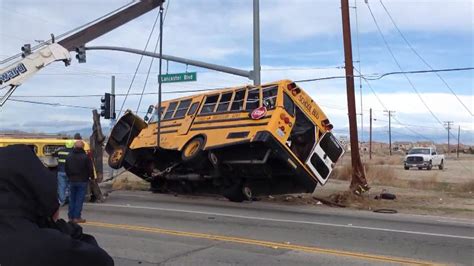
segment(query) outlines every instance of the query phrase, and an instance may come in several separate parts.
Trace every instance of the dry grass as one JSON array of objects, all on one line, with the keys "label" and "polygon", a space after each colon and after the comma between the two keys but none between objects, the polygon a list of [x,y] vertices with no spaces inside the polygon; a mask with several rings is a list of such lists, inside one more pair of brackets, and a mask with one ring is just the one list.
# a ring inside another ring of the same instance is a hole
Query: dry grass
[{"label": "dry grass", "polygon": [[[440,181],[437,172],[433,172],[431,176],[416,180],[407,180],[398,178],[396,172],[393,167],[389,166],[392,161],[388,160],[383,164],[377,164],[378,161],[372,162],[364,165],[366,172],[366,177],[369,183],[375,185],[382,185],[403,188],[409,188],[413,189],[437,191],[450,192],[474,192],[474,181],[471,181],[463,183],[451,183]],[[350,164],[346,163],[335,168],[331,178],[348,181],[351,180],[352,172],[352,168]],[[395,163],[399,165],[399,162]]]},{"label": "dry grass", "polygon": [[375,165],[400,165],[403,163],[404,157],[402,156],[396,155],[392,155],[394,156],[373,156],[373,158],[372,159],[367,161],[366,164]]},{"label": "dry grass", "polygon": [[[388,166],[369,164],[364,165],[366,172],[366,176],[367,180],[371,183],[387,185],[389,184],[393,184],[396,178],[394,170]],[[347,181],[351,179],[352,173],[352,168],[350,164],[345,164],[335,168],[333,173],[332,178],[340,180],[345,180]]]}]

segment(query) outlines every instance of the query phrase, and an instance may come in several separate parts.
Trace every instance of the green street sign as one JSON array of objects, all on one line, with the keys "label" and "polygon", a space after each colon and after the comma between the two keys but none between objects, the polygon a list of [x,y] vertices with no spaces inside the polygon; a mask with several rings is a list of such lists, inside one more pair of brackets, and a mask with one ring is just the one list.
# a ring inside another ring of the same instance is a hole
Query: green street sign
[{"label": "green street sign", "polygon": [[196,81],[197,79],[197,73],[195,72],[188,72],[186,73],[181,73],[167,74],[161,75],[161,82],[164,83],[183,82]]}]

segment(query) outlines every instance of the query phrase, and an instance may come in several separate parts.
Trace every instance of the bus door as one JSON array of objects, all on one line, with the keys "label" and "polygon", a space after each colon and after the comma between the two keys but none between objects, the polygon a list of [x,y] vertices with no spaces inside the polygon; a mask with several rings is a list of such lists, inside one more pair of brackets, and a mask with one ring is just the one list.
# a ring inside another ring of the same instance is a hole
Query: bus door
[{"label": "bus door", "polygon": [[185,135],[188,133],[191,126],[197,114],[197,112],[199,108],[204,97],[204,95],[203,95],[196,97],[189,100],[191,101],[189,107],[182,120],[181,125],[178,129],[178,134],[181,135]]},{"label": "bus door", "polygon": [[321,185],[323,185],[327,182],[328,178],[332,171],[335,164],[338,160],[344,153],[342,146],[336,138],[331,132],[326,132],[321,138],[315,145],[312,150],[306,162],[306,164],[317,178]]}]

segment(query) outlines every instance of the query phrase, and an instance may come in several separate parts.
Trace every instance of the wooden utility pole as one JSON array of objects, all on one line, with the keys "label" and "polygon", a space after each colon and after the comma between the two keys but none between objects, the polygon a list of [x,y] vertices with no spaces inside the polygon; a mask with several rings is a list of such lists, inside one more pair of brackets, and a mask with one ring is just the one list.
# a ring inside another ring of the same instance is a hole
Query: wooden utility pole
[{"label": "wooden utility pole", "polygon": [[460,126],[458,126],[458,138],[457,151],[456,149],[457,154],[457,158],[459,158],[460,141]]},{"label": "wooden utility pole", "polygon": [[358,139],[357,124],[357,119],[355,103],[354,83],[353,64],[351,34],[350,22],[349,5],[348,0],[341,0],[342,25],[343,29],[343,38],[345,61],[345,69],[347,93],[348,114],[349,122],[352,171],[352,179],[350,187],[352,192],[360,194],[369,188],[366,181],[365,173],[360,156]]},{"label": "wooden utility pole", "polygon": [[369,159],[372,159],[372,108],[370,108],[370,125],[369,142]]},{"label": "wooden utility pole", "polygon": [[391,157],[392,153],[392,149],[391,132],[391,118],[392,114],[396,111],[387,110],[385,111],[383,111],[388,113],[389,121],[389,154]]},{"label": "wooden utility pole", "polygon": [[444,123],[448,132],[448,152],[447,152],[449,155],[450,151],[450,132],[451,126],[453,123],[453,121],[444,121]]}]

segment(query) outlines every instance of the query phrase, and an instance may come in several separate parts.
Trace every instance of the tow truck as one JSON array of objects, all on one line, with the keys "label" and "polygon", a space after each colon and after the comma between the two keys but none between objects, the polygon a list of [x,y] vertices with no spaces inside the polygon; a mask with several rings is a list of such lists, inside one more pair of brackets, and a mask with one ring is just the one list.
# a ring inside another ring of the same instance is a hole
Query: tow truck
[{"label": "tow truck", "polygon": [[[85,63],[85,50],[84,45],[89,42],[138,17],[162,5],[166,0],[141,0],[136,2],[132,2],[118,9],[111,14],[100,19],[98,21],[89,23],[85,26],[57,41],[53,34],[49,41],[43,43],[37,47],[32,48],[30,44],[26,44],[21,48],[22,53],[8,58],[13,62],[4,68],[0,68],[0,91],[7,90],[0,98],[0,107],[4,105],[17,88],[39,71],[54,62],[62,62],[67,66],[71,64],[71,60],[70,51],[77,51],[76,57],[80,63]],[[20,60],[15,59],[21,56]]]}]

